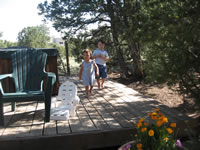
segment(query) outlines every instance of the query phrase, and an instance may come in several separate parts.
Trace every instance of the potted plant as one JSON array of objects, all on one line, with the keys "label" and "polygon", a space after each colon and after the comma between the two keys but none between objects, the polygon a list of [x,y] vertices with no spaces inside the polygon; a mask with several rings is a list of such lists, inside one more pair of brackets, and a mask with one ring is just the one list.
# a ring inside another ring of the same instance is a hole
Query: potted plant
[{"label": "potted plant", "polygon": [[168,119],[164,114],[160,112],[160,109],[155,109],[153,113],[148,113],[146,118],[142,118],[136,123],[137,133],[134,141],[131,141],[123,145],[118,149],[121,150],[169,150],[184,149],[181,144],[179,139],[178,143],[174,136],[174,128],[176,128],[176,123],[169,123]]}]

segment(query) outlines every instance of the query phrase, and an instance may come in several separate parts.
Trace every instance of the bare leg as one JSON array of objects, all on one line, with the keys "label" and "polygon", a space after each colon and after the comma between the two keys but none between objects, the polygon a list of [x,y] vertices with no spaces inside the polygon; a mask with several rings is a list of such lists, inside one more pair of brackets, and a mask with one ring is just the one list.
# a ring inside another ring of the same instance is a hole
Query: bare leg
[{"label": "bare leg", "polygon": [[91,84],[90,89],[90,94],[94,93],[92,92],[93,86]]},{"label": "bare leg", "polygon": [[88,98],[88,91],[89,87],[87,86],[85,86],[86,95]]},{"label": "bare leg", "polygon": [[98,87],[100,90],[100,79],[101,78],[97,79]]},{"label": "bare leg", "polygon": [[101,87],[103,90],[104,86],[104,82],[106,78],[102,78],[102,82]]}]

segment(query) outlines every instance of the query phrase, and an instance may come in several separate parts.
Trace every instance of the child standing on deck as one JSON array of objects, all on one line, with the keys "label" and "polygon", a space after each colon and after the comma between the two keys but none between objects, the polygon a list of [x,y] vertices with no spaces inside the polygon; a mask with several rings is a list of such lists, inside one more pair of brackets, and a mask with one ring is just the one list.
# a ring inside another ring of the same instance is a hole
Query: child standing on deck
[{"label": "child standing on deck", "polygon": [[95,83],[95,68],[96,70],[96,76],[99,76],[99,71],[98,67],[95,62],[91,58],[92,54],[90,50],[88,49],[87,49],[83,51],[83,56],[84,60],[81,65],[79,78],[81,81],[81,79],[83,80],[83,84],[85,85],[86,94],[87,98],[89,95],[89,91],[91,95],[92,93],[93,86]]},{"label": "child standing on deck", "polygon": [[95,58],[95,61],[99,69],[99,76],[95,78],[97,78],[98,87],[100,90],[100,77],[102,78],[101,87],[103,90],[104,86],[104,82],[107,76],[107,73],[106,62],[109,61],[109,57],[107,52],[104,48],[105,44],[103,40],[99,40],[97,45],[98,47],[98,49],[94,50],[93,54],[92,56],[94,60]]}]

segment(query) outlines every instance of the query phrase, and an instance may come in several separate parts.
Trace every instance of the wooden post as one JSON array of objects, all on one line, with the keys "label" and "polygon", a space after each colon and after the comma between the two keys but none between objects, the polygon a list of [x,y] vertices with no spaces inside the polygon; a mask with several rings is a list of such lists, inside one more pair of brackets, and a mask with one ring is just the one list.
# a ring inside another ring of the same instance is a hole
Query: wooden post
[{"label": "wooden post", "polygon": [[69,57],[68,44],[66,40],[65,42],[65,49],[66,55],[67,69],[67,73],[69,77],[70,75],[70,68],[69,61]]}]

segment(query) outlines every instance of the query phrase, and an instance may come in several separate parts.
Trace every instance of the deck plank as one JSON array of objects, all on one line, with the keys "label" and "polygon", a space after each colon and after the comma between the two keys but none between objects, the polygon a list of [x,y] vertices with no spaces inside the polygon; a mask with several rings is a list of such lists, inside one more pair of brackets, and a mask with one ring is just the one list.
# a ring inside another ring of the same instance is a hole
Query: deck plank
[{"label": "deck plank", "polygon": [[[160,108],[161,112],[162,112],[172,121],[180,121],[187,120],[190,118],[177,111],[172,108],[168,108],[170,107],[166,106],[151,98],[146,97],[141,94],[138,92],[124,85],[120,84],[116,82],[107,81],[112,83],[113,84],[108,84],[108,86],[113,87],[118,87],[119,88],[115,88],[114,92],[119,92],[119,89],[123,88],[124,90],[123,89],[124,96],[121,96],[121,98],[125,98],[124,97],[129,100],[134,100],[132,99],[138,98],[140,102],[143,102],[148,104],[144,105],[146,110],[150,111],[149,112],[153,111],[153,109],[158,108]],[[145,110],[139,106],[143,106],[141,105],[137,105],[136,109],[137,108],[141,109],[139,110]],[[132,104],[133,106],[133,103]],[[170,109],[170,112],[169,110]]]},{"label": "deck plank", "polygon": [[72,131],[72,133],[75,133],[84,131],[85,129],[86,128],[82,127],[82,125],[77,115],[76,116],[70,117],[69,122],[70,127]]},{"label": "deck plank", "polygon": [[44,136],[53,136],[57,135],[56,121],[54,120],[50,120],[50,122],[46,122],[44,125],[44,134],[43,132]]},{"label": "deck plank", "polygon": [[44,109],[44,103],[40,102],[38,102],[36,106],[36,108],[32,124],[30,131],[29,137],[30,135],[30,137],[34,137],[37,136],[35,137],[41,136],[43,135],[43,131],[44,123],[43,119]]},{"label": "deck plank", "polygon": [[[104,109],[106,109],[115,119],[115,120],[119,122],[121,126],[125,128],[128,127],[133,127],[133,123],[132,125],[131,120],[129,120],[128,121],[127,116],[131,116],[130,115],[126,110],[121,108],[122,107],[118,107],[115,101],[110,102],[110,103],[106,100],[109,98],[105,96],[100,94],[97,91],[97,95],[102,96],[106,102],[107,103],[103,103],[101,99],[97,99],[99,100],[99,104],[101,104]],[[94,98],[94,97],[95,96],[91,97]]]},{"label": "deck plank", "polygon": [[[130,105],[119,96],[115,95],[118,94],[112,91],[114,90],[103,89],[105,90],[99,91],[98,91],[102,96],[103,97],[113,106],[115,107],[115,109],[119,111],[128,121],[129,119],[129,122],[135,122],[138,118],[137,114],[136,113],[135,108],[130,106]],[[104,94],[106,90],[106,92],[108,93]]]},{"label": "deck plank", "polygon": [[5,103],[4,106],[4,123],[5,127],[0,127],[0,139],[3,134],[6,128],[7,127],[10,120],[15,113],[15,111],[11,111],[11,103]]},{"label": "deck plank", "polygon": [[63,134],[67,134],[71,133],[71,130],[69,125],[69,121],[67,120],[65,121],[57,121],[57,134],[59,135]]},{"label": "deck plank", "polygon": [[19,134],[16,135],[16,137],[24,137],[29,136],[32,124],[35,111],[37,104],[37,102],[33,102],[31,106],[31,104],[28,105],[25,113],[24,114],[24,118],[25,119],[21,120],[21,124],[19,128],[18,127]]},{"label": "deck plank", "polygon": [[15,111],[11,111],[11,103],[5,103],[4,106],[4,113],[5,111],[4,116],[4,124],[7,126],[9,122],[13,115],[14,113],[15,115]]},{"label": "deck plank", "polygon": [[[95,99],[93,96],[93,99],[91,99],[85,98],[84,100],[88,101],[87,104],[87,105],[89,104],[90,106],[90,102],[93,106],[97,106],[96,109],[98,112],[104,119],[108,125],[112,128],[121,128],[121,126],[117,120],[116,122],[116,119],[110,114],[108,110],[104,109],[106,108],[102,106],[99,102],[99,101],[104,102],[102,101],[106,102],[105,101],[101,96],[95,96]],[[80,89],[82,90],[80,91],[84,91],[84,89],[82,85],[78,84],[79,88]],[[97,99],[97,101],[95,101],[93,100]]]},{"label": "deck plank", "polygon": [[99,113],[93,105],[94,104],[92,104],[83,96],[81,97],[80,95],[81,101],[81,103],[83,107],[87,113],[88,115],[91,119],[97,129],[102,129],[100,130],[104,129],[108,129],[110,128],[109,126],[104,119]]},{"label": "deck plank", "polygon": [[[134,108],[134,112],[132,113],[136,113],[136,115],[140,118],[144,116],[149,112],[151,112],[155,109],[153,108],[158,108],[155,106],[150,104],[152,103],[150,102],[146,99],[139,93],[134,90],[127,87],[123,85],[121,85],[115,82],[112,82],[112,84],[108,84],[109,87],[112,87],[112,92],[116,94],[118,93],[118,94],[123,101],[125,103],[131,107]],[[123,89],[123,91],[121,90],[119,89]],[[110,82],[112,81],[107,81]]]},{"label": "deck plank", "polygon": [[77,115],[79,118],[82,125],[85,129],[85,131],[87,131],[98,130],[90,117],[89,114],[88,114],[83,106],[84,105],[79,105],[79,108],[77,110]]},{"label": "deck plank", "polygon": [[[148,105],[143,105],[145,104],[142,99],[138,98],[137,96],[133,97],[130,97],[125,94],[124,93],[125,90],[120,90],[123,88],[115,87],[117,86],[113,84],[115,83],[109,84],[109,86],[113,88],[108,88],[104,89],[104,91],[107,90],[111,92],[112,93],[110,97],[117,95],[118,97],[116,98],[119,103],[119,105],[125,109],[131,114],[134,116],[130,117],[130,115],[125,116],[127,117],[134,122],[135,122],[141,118],[145,116],[146,116],[147,112],[151,112],[153,108],[152,107]],[[108,97],[110,95],[107,95],[105,96],[109,98],[107,99],[112,99]],[[145,107],[145,108],[142,107],[146,106]],[[113,103],[112,100],[111,102]]]},{"label": "deck plank", "polygon": [[15,137],[21,132],[17,129],[20,127],[21,123],[21,119],[23,119],[24,113],[26,111],[27,105],[26,106],[27,102],[25,103],[20,102],[22,103],[17,103],[16,111],[15,111],[14,115],[13,115],[8,123],[8,124],[2,135],[3,137],[8,138],[13,137]]}]

